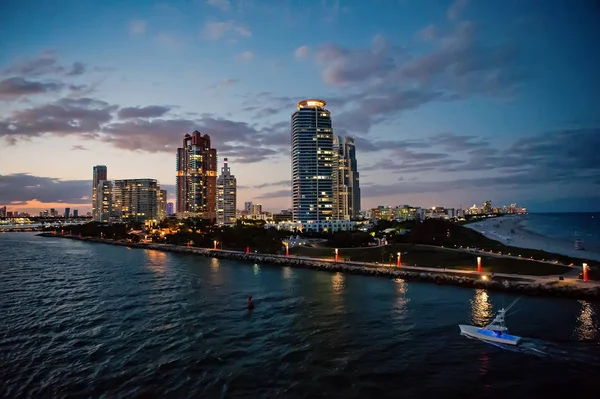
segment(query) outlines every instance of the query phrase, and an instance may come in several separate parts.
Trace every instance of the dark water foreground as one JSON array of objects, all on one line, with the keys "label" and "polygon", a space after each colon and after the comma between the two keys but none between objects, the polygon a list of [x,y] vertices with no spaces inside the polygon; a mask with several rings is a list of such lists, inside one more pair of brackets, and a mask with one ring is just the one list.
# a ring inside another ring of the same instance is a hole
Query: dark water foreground
[{"label": "dark water foreground", "polygon": [[[481,324],[490,321],[499,304],[508,304],[515,296],[477,290],[246,263],[40,237],[28,233],[0,234],[0,397],[254,397],[314,398],[319,397],[367,398],[404,397],[487,397],[510,398],[567,395],[591,397],[600,368],[600,304],[584,301],[523,297],[509,322],[514,334],[531,337],[518,351],[510,351],[459,336],[458,322]],[[251,313],[244,307],[247,294],[255,297],[256,307]]]}]

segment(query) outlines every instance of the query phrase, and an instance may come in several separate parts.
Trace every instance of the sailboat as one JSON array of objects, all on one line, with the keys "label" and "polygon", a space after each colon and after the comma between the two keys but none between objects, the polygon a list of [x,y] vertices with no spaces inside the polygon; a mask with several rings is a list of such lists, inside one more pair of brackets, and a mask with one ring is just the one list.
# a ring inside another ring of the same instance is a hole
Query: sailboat
[{"label": "sailboat", "polygon": [[522,339],[521,337],[509,334],[505,321],[506,312],[515,305],[520,298],[518,298],[510,304],[506,309],[503,308],[499,310],[496,316],[491,323],[484,327],[480,327],[469,325],[458,325],[461,331],[461,335],[464,335],[486,341],[496,342],[511,345],[518,345]]}]

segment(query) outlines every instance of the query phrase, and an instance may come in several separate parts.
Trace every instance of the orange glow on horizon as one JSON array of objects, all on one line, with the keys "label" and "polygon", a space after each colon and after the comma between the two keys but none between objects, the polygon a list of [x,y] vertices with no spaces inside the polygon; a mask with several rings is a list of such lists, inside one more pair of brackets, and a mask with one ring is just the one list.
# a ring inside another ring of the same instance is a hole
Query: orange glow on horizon
[{"label": "orange glow on horizon", "polygon": [[21,212],[26,212],[32,214],[33,217],[40,212],[53,208],[55,208],[61,215],[65,208],[70,208],[72,214],[74,208],[78,210],[80,216],[85,216],[86,212],[91,212],[91,203],[79,204],[75,204],[60,202],[41,202],[37,200],[31,200],[23,204],[2,204],[1,206],[7,206],[7,211],[12,212],[16,211]]}]

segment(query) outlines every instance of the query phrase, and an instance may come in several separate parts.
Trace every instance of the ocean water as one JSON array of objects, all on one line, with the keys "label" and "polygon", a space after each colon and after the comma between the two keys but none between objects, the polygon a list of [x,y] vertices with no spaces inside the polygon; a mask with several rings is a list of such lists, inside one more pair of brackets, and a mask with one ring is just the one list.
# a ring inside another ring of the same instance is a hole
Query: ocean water
[{"label": "ocean water", "polygon": [[600,248],[600,213],[533,213],[525,216],[520,225],[525,229],[540,235],[567,241],[574,244],[576,239],[581,239],[586,246],[591,247]]},{"label": "ocean water", "polygon": [[[61,398],[74,397],[117,398],[157,397],[248,398],[422,398],[426,397],[529,398],[551,396],[588,397],[600,371],[600,303],[524,296],[507,319],[512,333],[527,337],[522,348],[501,348],[459,335],[458,323],[483,325],[492,320],[495,310],[515,299],[514,295],[463,288],[221,260],[37,236],[27,233],[0,233],[0,398]],[[247,295],[253,295],[257,307],[250,312],[245,305]]]}]

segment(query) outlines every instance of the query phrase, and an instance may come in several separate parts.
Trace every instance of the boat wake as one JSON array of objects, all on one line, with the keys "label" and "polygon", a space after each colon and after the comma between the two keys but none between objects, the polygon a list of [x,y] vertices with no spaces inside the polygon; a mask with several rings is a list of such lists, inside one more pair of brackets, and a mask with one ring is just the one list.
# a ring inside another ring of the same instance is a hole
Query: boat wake
[{"label": "boat wake", "polygon": [[524,338],[518,346],[504,344],[468,336],[468,338],[477,340],[502,349],[510,351],[538,357],[560,361],[584,363],[591,366],[596,366],[600,367],[600,353],[590,353],[590,345],[597,349],[597,345],[578,341],[563,341],[559,342],[545,341],[540,339]]}]

